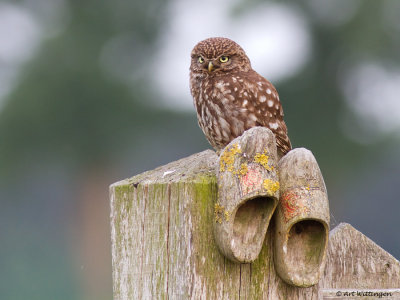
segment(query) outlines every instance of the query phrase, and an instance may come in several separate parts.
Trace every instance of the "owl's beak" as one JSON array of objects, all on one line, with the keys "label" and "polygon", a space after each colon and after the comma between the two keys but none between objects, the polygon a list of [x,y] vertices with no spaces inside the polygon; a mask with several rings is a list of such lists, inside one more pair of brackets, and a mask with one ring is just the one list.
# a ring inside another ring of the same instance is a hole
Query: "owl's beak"
[{"label": "owl's beak", "polygon": [[211,72],[214,68],[214,66],[211,61],[210,61],[208,65],[208,71]]}]

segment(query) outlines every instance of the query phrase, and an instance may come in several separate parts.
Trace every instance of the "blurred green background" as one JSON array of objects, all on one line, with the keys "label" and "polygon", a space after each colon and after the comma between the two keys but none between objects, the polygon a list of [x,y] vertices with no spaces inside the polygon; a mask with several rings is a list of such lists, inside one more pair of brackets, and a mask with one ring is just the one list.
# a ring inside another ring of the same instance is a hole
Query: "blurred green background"
[{"label": "blurred green background", "polygon": [[400,255],[400,203],[397,188],[400,184],[400,2],[396,0],[334,0],[269,1],[253,0],[218,1],[150,0],[145,1],[43,0],[0,1],[0,299],[112,299],[112,294],[108,186],[114,182],[203,150],[209,147],[197,124],[188,85],[189,53],[198,41],[211,36],[225,36],[236,40],[247,52],[255,69],[274,83],[280,93],[291,140],[295,147],[305,147],[313,151],[323,172],[329,193],[333,226],[343,221],[350,223],[398,259]]}]

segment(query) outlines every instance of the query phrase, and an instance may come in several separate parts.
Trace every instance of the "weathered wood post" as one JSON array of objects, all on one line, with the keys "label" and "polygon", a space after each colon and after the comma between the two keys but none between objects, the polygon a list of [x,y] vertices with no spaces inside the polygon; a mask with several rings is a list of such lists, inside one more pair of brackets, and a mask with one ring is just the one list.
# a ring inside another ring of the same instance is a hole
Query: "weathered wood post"
[{"label": "weathered wood post", "polygon": [[[330,232],[326,258],[325,270],[318,284],[307,288],[298,288],[287,284],[275,273],[273,256],[274,222],[269,226],[261,252],[256,260],[247,264],[233,263],[220,253],[215,243],[213,235],[213,225],[215,221],[215,205],[217,198],[216,164],[218,157],[212,150],[205,151],[116,183],[110,186],[111,210],[111,223],[114,300],[143,299],[343,299],[353,299],[344,293],[380,293],[374,290],[392,289],[381,293],[392,293],[385,299],[400,299],[400,263],[368,238],[348,224],[341,224]],[[365,299],[377,299],[373,296]]]}]

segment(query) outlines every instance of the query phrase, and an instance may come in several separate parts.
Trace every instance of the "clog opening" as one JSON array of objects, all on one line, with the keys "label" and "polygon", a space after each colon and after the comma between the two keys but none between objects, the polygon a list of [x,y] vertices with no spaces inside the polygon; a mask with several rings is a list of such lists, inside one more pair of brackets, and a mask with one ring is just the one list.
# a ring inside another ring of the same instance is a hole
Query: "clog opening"
[{"label": "clog opening", "polygon": [[294,273],[306,275],[308,274],[312,275],[317,272],[323,259],[326,243],[326,236],[327,234],[325,226],[320,222],[315,220],[303,220],[293,225],[289,232],[287,247],[287,261],[288,268],[291,268]]},{"label": "clog opening", "polygon": [[[233,232],[234,234],[235,243],[243,247],[249,247],[248,250],[252,251],[252,247],[261,248],[269,222],[275,207],[275,200],[267,197],[258,197],[247,201],[239,207],[235,215],[234,220]],[[260,249],[256,250],[260,252]]]}]

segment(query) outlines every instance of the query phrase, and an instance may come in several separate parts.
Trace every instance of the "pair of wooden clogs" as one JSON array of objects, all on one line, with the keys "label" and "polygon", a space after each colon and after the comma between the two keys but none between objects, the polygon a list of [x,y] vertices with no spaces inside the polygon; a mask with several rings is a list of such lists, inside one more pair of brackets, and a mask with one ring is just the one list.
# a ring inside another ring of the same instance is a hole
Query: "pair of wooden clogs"
[{"label": "pair of wooden clogs", "polygon": [[220,154],[217,174],[218,178],[218,199],[214,209],[215,214],[214,231],[215,240],[221,252],[232,261],[240,263],[249,263],[256,260],[261,250],[273,214],[275,223],[274,230],[274,262],[276,271],[281,278],[289,284],[301,287],[307,287],[317,283],[323,271],[329,231],[329,208],[326,187],[316,160],[309,150],[302,148],[292,150],[279,160],[276,147],[275,136],[268,128],[256,127],[247,131],[241,136],[233,140]]}]

